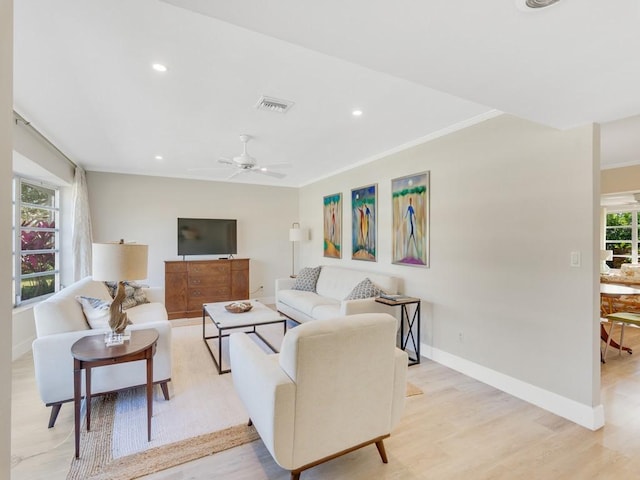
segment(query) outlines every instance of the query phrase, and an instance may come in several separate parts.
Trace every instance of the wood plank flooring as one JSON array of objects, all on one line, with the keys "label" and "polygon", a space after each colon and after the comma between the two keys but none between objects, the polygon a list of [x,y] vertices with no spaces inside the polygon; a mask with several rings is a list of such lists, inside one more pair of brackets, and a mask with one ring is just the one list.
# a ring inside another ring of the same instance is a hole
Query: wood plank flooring
[{"label": "wood plank flooring", "polygon": [[[593,432],[430,361],[409,368],[409,380],[423,390],[424,394],[408,398],[403,419],[390,438],[385,442],[390,463],[383,465],[373,445],[302,473],[304,480],[335,479],[365,480],[374,479],[479,479],[579,479],[640,478],[640,329],[627,328],[624,344],[635,348],[636,354],[618,356],[617,351],[609,350],[606,364],[602,366],[602,400],[605,407],[606,426],[597,432]],[[32,360],[29,354],[14,362],[12,429],[12,446],[23,458],[12,458],[12,480],[35,479],[64,479],[73,453],[72,408],[64,405],[55,429],[46,429],[48,410],[41,404],[35,388]],[[276,464],[261,442],[259,441],[145,477],[149,480],[252,479],[286,480],[290,475]]]}]

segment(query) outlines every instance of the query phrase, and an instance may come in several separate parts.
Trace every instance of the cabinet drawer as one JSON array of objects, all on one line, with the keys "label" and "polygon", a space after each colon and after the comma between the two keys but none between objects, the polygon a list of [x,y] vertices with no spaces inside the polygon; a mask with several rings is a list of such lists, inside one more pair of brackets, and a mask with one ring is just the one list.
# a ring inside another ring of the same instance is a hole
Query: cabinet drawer
[{"label": "cabinet drawer", "polygon": [[229,277],[220,275],[219,276],[203,275],[190,275],[188,279],[188,286],[192,288],[215,287],[228,285],[229,281]]},{"label": "cabinet drawer", "polygon": [[210,303],[224,301],[228,300],[230,295],[230,290],[228,286],[223,287],[209,288],[197,288],[189,290],[190,294],[188,304],[188,310],[201,310],[204,303]]},{"label": "cabinet drawer", "polygon": [[204,275],[209,276],[220,276],[228,278],[230,271],[230,267],[229,262],[221,261],[221,263],[205,262],[188,262],[188,270],[189,276],[200,276]]},{"label": "cabinet drawer", "polygon": [[[227,284],[222,286],[210,287],[203,287],[189,288],[189,299],[198,299],[216,297],[223,297],[223,300],[230,297],[230,288]],[[212,301],[211,299],[206,301]]]}]

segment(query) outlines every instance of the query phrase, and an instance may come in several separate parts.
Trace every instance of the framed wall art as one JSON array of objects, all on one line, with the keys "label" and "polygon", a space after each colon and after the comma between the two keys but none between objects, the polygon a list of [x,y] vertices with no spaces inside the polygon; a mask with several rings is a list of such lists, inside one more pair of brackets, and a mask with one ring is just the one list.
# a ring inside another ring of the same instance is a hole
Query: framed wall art
[{"label": "framed wall art", "polygon": [[377,261],[377,184],[371,185],[351,190],[352,232],[352,259],[368,261]]},{"label": "framed wall art", "polygon": [[392,263],[396,264],[414,266],[429,267],[429,171],[416,174],[398,178],[392,180]]},{"label": "framed wall art", "polygon": [[323,249],[324,253],[324,257],[335,258],[341,258],[342,234],[342,193],[336,193],[338,194],[328,195],[323,198],[323,214],[324,236],[324,244]]}]

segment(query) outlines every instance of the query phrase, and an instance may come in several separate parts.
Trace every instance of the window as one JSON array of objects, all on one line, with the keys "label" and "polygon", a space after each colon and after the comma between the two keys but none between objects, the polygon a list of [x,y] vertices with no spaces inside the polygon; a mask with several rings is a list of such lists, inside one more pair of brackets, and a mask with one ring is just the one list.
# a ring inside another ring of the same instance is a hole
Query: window
[{"label": "window", "polygon": [[606,216],[605,249],[613,251],[613,260],[607,263],[613,268],[619,268],[624,263],[638,263],[638,241],[639,237],[638,224],[638,211],[630,211],[608,212]]},{"label": "window", "polygon": [[14,206],[13,228],[14,232],[13,251],[14,304],[18,305],[23,302],[53,293],[59,289],[59,193],[58,188],[19,178],[14,178],[13,192]]}]

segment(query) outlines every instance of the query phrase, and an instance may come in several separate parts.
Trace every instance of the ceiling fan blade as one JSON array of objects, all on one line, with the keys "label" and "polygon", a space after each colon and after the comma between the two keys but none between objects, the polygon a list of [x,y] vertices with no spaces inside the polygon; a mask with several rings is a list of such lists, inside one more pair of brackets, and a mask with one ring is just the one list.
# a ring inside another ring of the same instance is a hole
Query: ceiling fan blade
[{"label": "ceiling fan blade", "polygon": [[261,167],[259,168],[255,168],[251,170],[254,171],[254,172],[265,175],[281,179],[285,177],[287,175],[286,174],[265,169],[263,169],[267,167]]},{"label": "ceiling fan blade", "polygon": [[229,159],[224,157],[220,157],[218,160],[219,163],[231,165],[235,165],[233,161]]},{"label": "ceiling fan blade", "polygon": [[226,178],[226,180],[229,180],[245,172],[245,170],[240,169],[236,170],[236,171]]},{"label": "ceiling fan blade", "polygon": [[292,168],[293,166],[291,163],[283,162],[279,163],[275,163],[264,165],[262,167],[270,169],[273,168]]}]

